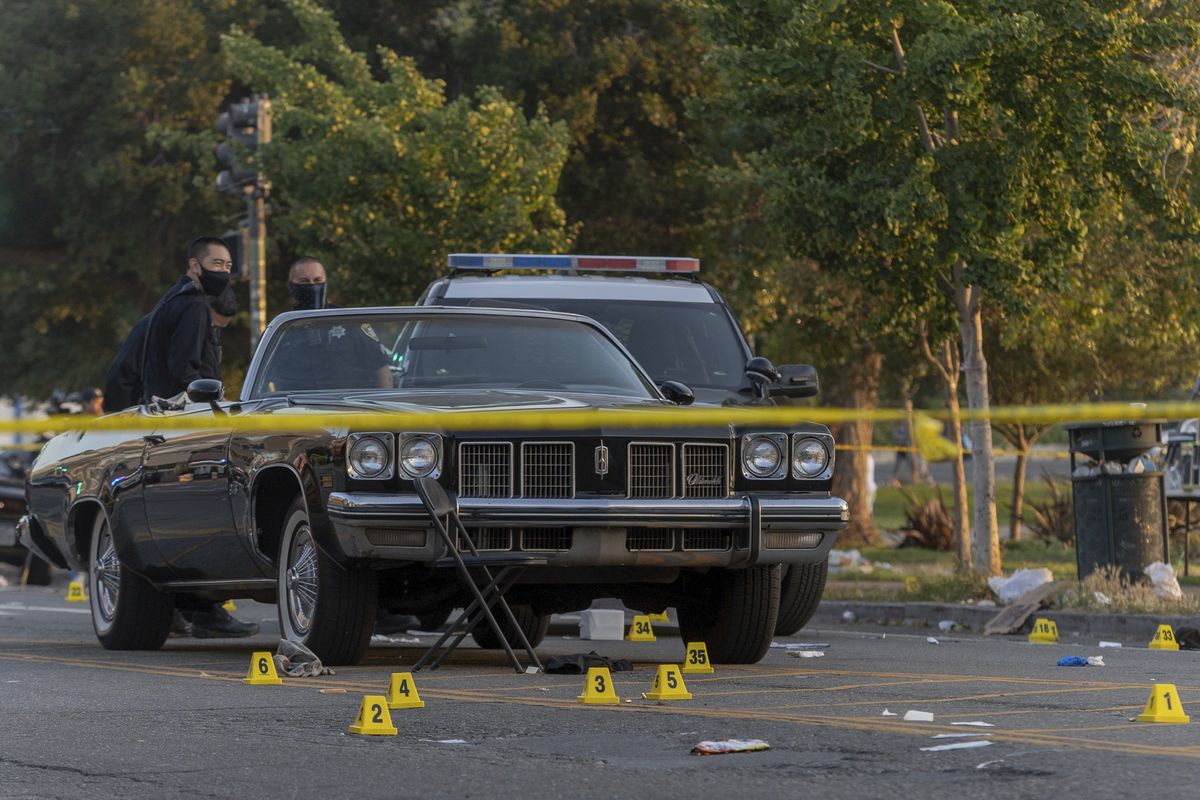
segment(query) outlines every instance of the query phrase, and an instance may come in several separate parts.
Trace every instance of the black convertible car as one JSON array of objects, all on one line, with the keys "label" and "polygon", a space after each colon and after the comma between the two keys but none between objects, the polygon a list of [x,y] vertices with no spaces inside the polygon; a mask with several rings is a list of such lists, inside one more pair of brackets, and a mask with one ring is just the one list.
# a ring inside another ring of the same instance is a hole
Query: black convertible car
[{"label": "black convertible car", "polygon": [[[54,565],[87,570],[93,624],[104,647],[154,649],[167,638],[175,593],[277,601],[282,631],[332,664],[356,663],[367,648],[378,607],[421,616],[444,615],[467,595],[453,571],[437,567],[444,549],[412,485],[415,477],[433,477],[449,490],[480,551],[535,553],[545,557],[508,594],[524,633],[534,642],[544,637],[549,614],[586,608],[595,597],[618,597],[637,609],[676,606],[685,638],[706,641],[714,661],[755,662],[768,650],[779,607],[779,564],[822,562],[847,518],[846,503],[829,495],[834,443],[826,427],[806,424],[785,429],[730,425],[679,427],[621,423],[612,412],[649,412],[691,400],[680,383],[657,387],[610,332],[587,317],[537,311],[448,308],[378,308],[283,313],[266,330],[247,373],[240,402],[220,401],[215,382],[196,382],[185,399],[124,410],[131,429],[71,431],[48,442],[34,464],[28,485],[29,513],[19,523],[22,540]],[[570,409],[597,409],[588,427],[567,432],[537,423]],[[421,425],[412,426],[399,416],[364,427],[356,412],[421,412]],[[200,430],[172,425],[185,416],[204,420]],[[477,631],[480,646],[498,646],[494,633]]]}]

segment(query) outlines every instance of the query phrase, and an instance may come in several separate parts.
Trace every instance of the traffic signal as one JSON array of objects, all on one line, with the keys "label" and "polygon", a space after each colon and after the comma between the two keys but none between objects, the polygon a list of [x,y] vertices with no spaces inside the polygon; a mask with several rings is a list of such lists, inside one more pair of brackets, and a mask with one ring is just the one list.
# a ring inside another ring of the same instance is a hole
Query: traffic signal
[{"label": "traffic signal", "polygon": [[266,188],[260,172],[253,168],[252,160],[246,165],[239,163],[239,156],[245,153],[252,153],[260,146],[269,142],[271,137],[270,110],[270,100],[264,95],[255,95],[254,97],[231,105],[229,110],[220,114],[216,123],[216,130],[227,138],[216,147],[216,157],[220,171],[216,180],[216,186],[220,192],[233,195],[242,195],[254,190]]}]

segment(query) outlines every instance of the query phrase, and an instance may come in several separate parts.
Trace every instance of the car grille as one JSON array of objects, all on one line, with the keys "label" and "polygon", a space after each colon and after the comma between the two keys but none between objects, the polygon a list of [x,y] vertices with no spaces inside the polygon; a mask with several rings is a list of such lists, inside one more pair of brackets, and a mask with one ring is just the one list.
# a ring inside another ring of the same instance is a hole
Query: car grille
[{"label": "car grille", "polygon": [[573,530],[568,528],[528,528],[521,531],[521,549],[525,551],[567,551],[571,549],[573,540]]},{"label": "car grille", "polygon": [[427,541],[427,531],[423,529],[397,528],[382,528],[370,527],[365,530],[366,537],[371,544],[379,546],[424,547]]},{"label": "car grille", "polygon": [[[569,441],[523,442],[520,447],[519,480],[514,462],[514,445],[510,442],[463,442],[458,447],[458,495],[467,498],[508,498],[516,496],[539,499],[563,499],[576,497],[575,443]],[[631,499],[704,498],[728,497],[729,492],[728,445],[720,443],[686,443],[679,447],[669,442],[632,442],[627,445],[625,469],[626,496]]]},{"label": "car grille", "polygon": [[675,529],[632,528],[627,532],[626,541],[626,550],[631,551],[673,551],[675,544]]},{"label": "car grille", "polygon": [[482,498],[504,498],[512,496],[512,443],[462,443],[459,448],[459,496]]},{"label": "car grille", "polygon": [[628,444],[627,475],[628,498],[668,498],[674,496],[674,445],[667,443],[653,443],[636,442]]},{"label": "car grille", "polygon": [[682,447],[683,473],[683,495],[687,497],[708,498],[725,497],[728,492],[728,446],[723,444],[698,444],[684,443]]},{"label": "car grille", "polygon": [[[467,530],[478,551],[508,551],[512,549],[512,530],[503,528],[476,528]],[[457,538],[457,544],[460,551],[469,552],[460,534]]]},{"label": "car grille", "polygon": [[530,498],[569,498],[574,496],[574,445],[570,442],[539,442],[522,444],[522,496]]},{"label": "car grille", "polygon": [[729,531],[701,529],[683,531],[683,551],[724,551],[730,549],[731,535]]}]

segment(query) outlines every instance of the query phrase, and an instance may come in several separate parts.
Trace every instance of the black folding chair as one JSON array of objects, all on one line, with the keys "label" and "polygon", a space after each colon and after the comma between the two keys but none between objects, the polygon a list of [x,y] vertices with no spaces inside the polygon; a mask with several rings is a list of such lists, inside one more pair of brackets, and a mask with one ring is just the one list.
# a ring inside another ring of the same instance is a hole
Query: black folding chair
[{"label": "black folding chair", "polygon": [[[436,480],[425,477],[415,479],[417,493],[446,546],[448,555],[438,560],[437,567],[455,568],[461,580],[470,590],[474,597],[462,613],[411,669],[415,672],[428,665],[431,670],[436,669],[480,623],[486,620],[503,646],[516,672],[525,672],[492,608],[498,607],[517,638],[538,670],[542,670],[542,664],[516,620],[504,596],[528,566],[544,565],[549,562],[545,556],[523,553],[496,553],[480,554],[458,516],[456,504]],[[470,552],[461,552],[460,543]],[[489,568],[496,568],[495,576]]]}]

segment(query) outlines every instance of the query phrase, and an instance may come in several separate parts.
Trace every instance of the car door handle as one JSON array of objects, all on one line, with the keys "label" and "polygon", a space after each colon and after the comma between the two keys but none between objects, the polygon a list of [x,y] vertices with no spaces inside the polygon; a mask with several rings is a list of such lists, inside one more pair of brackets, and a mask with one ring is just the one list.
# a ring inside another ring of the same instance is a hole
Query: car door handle
[{"label": "car door handle", "polygon": [[142,437],[145,442],[152,445],[161,444],[165,443],[166,440],[164,436],[157,434],[149,434]]}]

